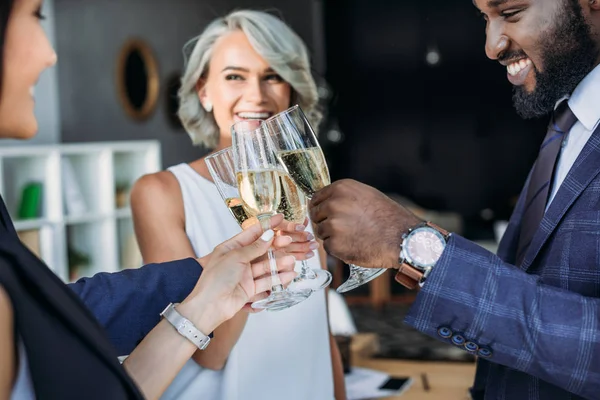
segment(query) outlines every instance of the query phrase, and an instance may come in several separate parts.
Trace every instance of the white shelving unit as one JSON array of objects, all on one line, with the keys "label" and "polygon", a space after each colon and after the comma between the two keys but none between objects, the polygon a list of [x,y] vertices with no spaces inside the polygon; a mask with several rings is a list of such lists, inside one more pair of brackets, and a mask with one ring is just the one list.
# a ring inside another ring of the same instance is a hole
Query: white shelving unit
[{"label": "white shelving unit", "polygon": [[[65,144],[0,148],[0,192],[15,223],[15,227],[24,242],[38,254],[59,277],[67,282],[82,276],[90,276],[98,272],[111,272],[139,266],[140,258],[133,231],[132,215],[129,205],[129,190],[136,180],[145,174],[160,171],[160,145],[158,141],[125,141],[76,144]],[[41,183],[41,208],[34,218],[19,219],[19,210],[22,202],[24,188],[31,183]],[[80,194],[78,212],[67,212],[74,207],[67,207],[73,187]],[[65,176],[66,163],[71,165],[72,181]]]}]

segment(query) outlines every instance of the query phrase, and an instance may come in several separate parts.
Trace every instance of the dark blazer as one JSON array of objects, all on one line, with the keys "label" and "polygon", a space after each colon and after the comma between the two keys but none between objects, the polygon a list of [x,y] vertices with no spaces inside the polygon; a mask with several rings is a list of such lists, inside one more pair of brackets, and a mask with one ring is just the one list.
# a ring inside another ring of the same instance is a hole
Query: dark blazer
[{"label": "dark blazer", "polygon": [[526,194],[522,193],[499,247],[497,256],[456,235],[452,237],[438,264],[419,293],[406,321],[418,329],[479,356],[477,376],[472,395],[477,399],[552,400],[600,399],[600,127],[595,130],[560,187],[544,216],[521,265],[514,265]]},{"label": "dark blazer", "polygon": [[[8,294],[13,304],[16,334],[22,339],[26,352],[37,399],[81,399],[97,400],[142,399],[141,394],[117,360],[118,354],[127,354],[135,345],[158,321],[158,313],[171,301],[180,301],[191,291],[201,272],[201,267],[192,259],[113,274],[102,274],[96,277],[79,281],[70,289],[41,261],[18,240],[4,204],[0,200],[0,214],[2,221],[0,228],[0,283]],[[108,338],[101,323],[108,329],[109,335],[121,351],[115,351]],[[184,283],[177,278],[181,271],[180,265],[189,281]],[[91,313],[84,303],[92,309]]]}]

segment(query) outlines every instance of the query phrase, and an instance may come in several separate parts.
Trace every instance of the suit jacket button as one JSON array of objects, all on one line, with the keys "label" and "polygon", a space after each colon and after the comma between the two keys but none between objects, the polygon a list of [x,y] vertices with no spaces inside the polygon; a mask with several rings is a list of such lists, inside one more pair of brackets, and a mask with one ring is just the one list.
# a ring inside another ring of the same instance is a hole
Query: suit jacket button
[{"label": "suit jacket button", "polygon": [[438,328],[437,332],[440,337],[447,339],[452,337],[453,333],[451,329],[447,327],[443,326]]},{"label": "suit jacket button", "polygon": [[470,352],[476,352],[479,350],[479,346],[475,342],[471,341],[467,341],[464,345],[465,349]]},{"label": "suit jacket button", "polygon": [[458,346],[460,346],[464,345],[465,341],[466,341],[464,337],[461,333],[455,333],[452,337],[451,342],[452,340],[452,343]]},{"label": "suit jacket button", "polygon": [[491,358],[493,354],[493,353],[491,349],[487,347],[480,347],[477,353],[478,356],[482,358]]}]

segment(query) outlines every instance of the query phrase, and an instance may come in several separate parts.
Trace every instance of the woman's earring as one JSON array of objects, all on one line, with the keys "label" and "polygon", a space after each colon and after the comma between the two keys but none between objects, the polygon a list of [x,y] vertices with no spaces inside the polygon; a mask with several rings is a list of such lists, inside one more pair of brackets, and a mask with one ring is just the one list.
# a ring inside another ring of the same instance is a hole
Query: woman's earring
[{"label": "woman's earring", "polygon": [[203,106],[206,112],[210,113],[212,111],[213,107],[212,103],[209,101],[207,101]]}]

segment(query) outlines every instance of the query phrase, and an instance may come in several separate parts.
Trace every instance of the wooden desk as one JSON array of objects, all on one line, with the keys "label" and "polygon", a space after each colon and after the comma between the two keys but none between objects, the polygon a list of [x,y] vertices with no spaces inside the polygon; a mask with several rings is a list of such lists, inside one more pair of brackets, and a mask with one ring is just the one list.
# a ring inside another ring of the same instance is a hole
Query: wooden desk
[{"label": "wooden desk", "polygon": [[[396,377],[408,376],[413,378],[413,383],[409,389],[400,396],[385,398],[389,400],[468,400],[468,389],[473,383],[475,372],[475,363],[425,362],[419,362],[402,360],[376,359],[369,357],[377,352],[378,348],[377,336],[373,334],[358,334],[353,339],[351,350],[351,365],[381,371]],[[426,374],[430,389],[425,391],[423,386],[421,374]]]},{"label": "wooden desk", "polygon": [[[394,396],[385,399],[392,400],[469,400],[468,389],[472,384],[475,372],[475,364],[467,363],[417,362],[398,360],[370,359],[354,358],[353,365],[385,372],[392,376],[409,376],[413,378],[413,383],[409,389],[400,396]],[[426,374],[430,388],[429,392],[424,390],[421,377],[422,372]]]}]

